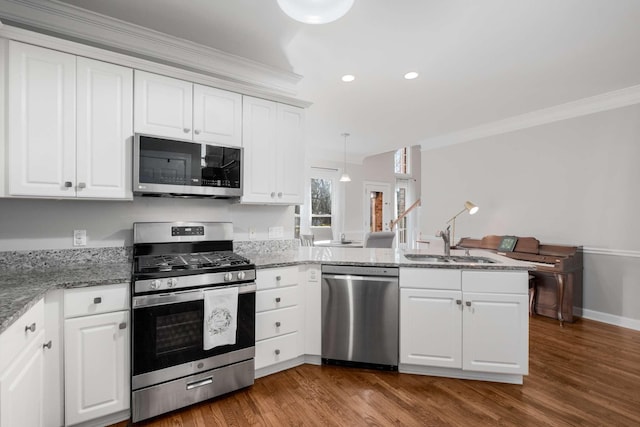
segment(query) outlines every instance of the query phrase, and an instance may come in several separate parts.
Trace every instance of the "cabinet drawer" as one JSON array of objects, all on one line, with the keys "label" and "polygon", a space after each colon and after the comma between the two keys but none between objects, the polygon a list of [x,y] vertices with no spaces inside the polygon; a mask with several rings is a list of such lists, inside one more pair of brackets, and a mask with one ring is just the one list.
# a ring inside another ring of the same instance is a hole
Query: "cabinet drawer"
[{"label": "cabinet drawer", "polygon": [[44,302],[44,298],[38,302],[19,318],[0,335],[0,373],[26,348],[45,327],[44,321],[45,317]]},{"label": "cabinet drawer", "polygon": [[463,271],[462,276],[462,288],[463,292],[485,292],[496,293],[519,294],[528,294],[528,271]]},{"label": "cabinet drawer", "polygon": [[66,289],[64,295],[64,317],[69,318],[81,316],[125,310],[129,310],[129,286],[126,282],[119,284],[110,285],[71,289]]},{"label": "cabinet drawer", "polygon": [[256,271],[256,285],[258,290],[274,288],[279,287],[296,285],[299,282],[298,267],[285,267],[287,268],[268,269]]},{"label": "cabinet drawer", "polygon": [[255,368],[258,369],[280,362],[295,358],[301,354],[298,343],[299,339],[298,332],[292,333],[278,337],[256,342]]},{"label": "cabinet drawer", "polygon": [[299,303],[299,286],[290,286],[287,287],[272,289],[258,291],[256,294],[256,312],[260,312],[268,310],[278,309],[298,305]]},{"label": "cabinet drawer", "polygon": [[461,270],[445,269],[413,268],[400,268],[399,281],[401,288],[436,289],[461,290]]},{"label": "cabinet drawer", "polygon": [[296,331],[299,329],[299,311],[297,306],[287,308],[264,312],[256,314],[255,337],[256,341],[282,335]]}]

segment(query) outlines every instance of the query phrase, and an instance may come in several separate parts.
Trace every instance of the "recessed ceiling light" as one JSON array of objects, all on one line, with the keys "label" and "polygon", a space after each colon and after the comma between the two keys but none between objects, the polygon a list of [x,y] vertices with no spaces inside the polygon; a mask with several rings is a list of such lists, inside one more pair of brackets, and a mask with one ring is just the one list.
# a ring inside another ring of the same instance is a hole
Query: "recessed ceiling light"
[{"label": "recessed ceiling light", "polygon": [[343,82],[351,82],[355,80],[355,76],[351,75],[345,75],[341,78]]},{"label": "recessed ceiling light", "polygon": [[404,75],[405,80],[406,79],[409,80],[417,78],[420,75],[416,72],[409,72]]}]

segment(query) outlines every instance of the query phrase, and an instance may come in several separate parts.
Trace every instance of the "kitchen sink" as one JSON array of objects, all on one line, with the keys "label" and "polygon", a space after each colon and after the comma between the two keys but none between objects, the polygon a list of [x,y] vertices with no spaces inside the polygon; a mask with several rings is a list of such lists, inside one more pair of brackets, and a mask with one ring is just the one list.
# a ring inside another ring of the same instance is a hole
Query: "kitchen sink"
[{"label": "kitchen sink", "polygon": [[429,254],[404,254],[404,257],[408,259],[422,262],[441,263],[467,263],[490,264],[497,263],[498,261],[485,257],[462,255],[454,255],[450,256]]}]

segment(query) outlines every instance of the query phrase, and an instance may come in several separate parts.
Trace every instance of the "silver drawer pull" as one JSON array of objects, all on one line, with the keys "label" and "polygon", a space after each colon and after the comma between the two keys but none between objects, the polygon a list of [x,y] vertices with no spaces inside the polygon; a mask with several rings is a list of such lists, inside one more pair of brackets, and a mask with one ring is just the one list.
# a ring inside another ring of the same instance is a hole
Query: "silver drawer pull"
[{"label": "silver drawer pull", "polygon": [[463,302],[459,299],[457,299],[456,302],[457,305],[461,305],[462,303]]},{"label": "silver drawer pull", "polygon": [[276,281],[281,281],[281,276],[276,276],[275,280],[276,278]]},{"label": "silver drawer pull", "polygon": [[466,306],[470,307],[472,303],[471,301],[467,301],[465,302]]},{"label": "silver drawer pull", "polygon": [[65,181],[64,186],[66,188],[71,188],[73,185],[71,181]]},{"label": "silver drawer pull", "polygon": [[275,300],[276,303],[280,303],[281,302],[281,298],[280,297],[276,297]]},{"label": "silver drawer pull", "polygon": [[188,390],[208,385],[213,383],[213,377],[209,377],[202,380],[191,383],[187,383],[186,388]]},{"label": "silver drawer pull", "polygon": [[102,302],[102,298],[100,297],[95,297],[93,301],[94,304],[100,304]]},{"label": "silver drawer pull", "polygon": [[275,355],[279,355],[280,354],[280,350],[278,349],[275,350]]},{"label": "silver drawer pull", "polygon": [[188,133],[190,132],[190,128],[185,128],[183,129],[184,133]]},{"label": "silver drawer pull", "polygon": [[282,326],[281,325],[281,322],[277,321],[276,323],[275,321],[275,326],[278,327]]},{"label": "silver drawer pull", "polygon": [[47,343],[43,344],[43,348],[51,349],[52,347],[52,342],[50,339]]},{"label": "silver drawer pull", "polygon": [[30,325],[26,326],[25,327],[25,332],[31,331],[29,332],[35,332],[36,328],[36,324],[35,322]]},{"label": "silver drawer pull", "polygon": [[194,133],[197,135],[201,134],[200,133],[200,131],[201,130],[198,129],[194,130]]},{"label": "silver drawer pull", "polygon": [[119,328],[120,330],[125,329],[126,329],[127,325],[127,323],[125,322],[123,322],[119,324]]},{"label": "silver drawer pull", "polygon": [[83,189],[86,188],[86,183],[82,182],[80,182],[79,184],[78,182],[78,187],[79,189]]}]

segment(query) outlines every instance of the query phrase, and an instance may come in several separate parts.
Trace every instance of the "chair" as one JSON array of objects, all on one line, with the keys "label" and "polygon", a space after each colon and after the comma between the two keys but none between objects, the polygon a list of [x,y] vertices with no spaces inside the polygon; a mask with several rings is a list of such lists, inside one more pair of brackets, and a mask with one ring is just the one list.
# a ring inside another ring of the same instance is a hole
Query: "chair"
[{"label": "chair", "polygon": [[314,246],[314,235],[312,234],[300,234],[300,238],[301,246]]},{"label": "chair", "polygon": [[366,234],[364,239],[363,246],[366,248],[391,248],[395,237],[395,232],[387,231],[389,232],[370,232]]}]

